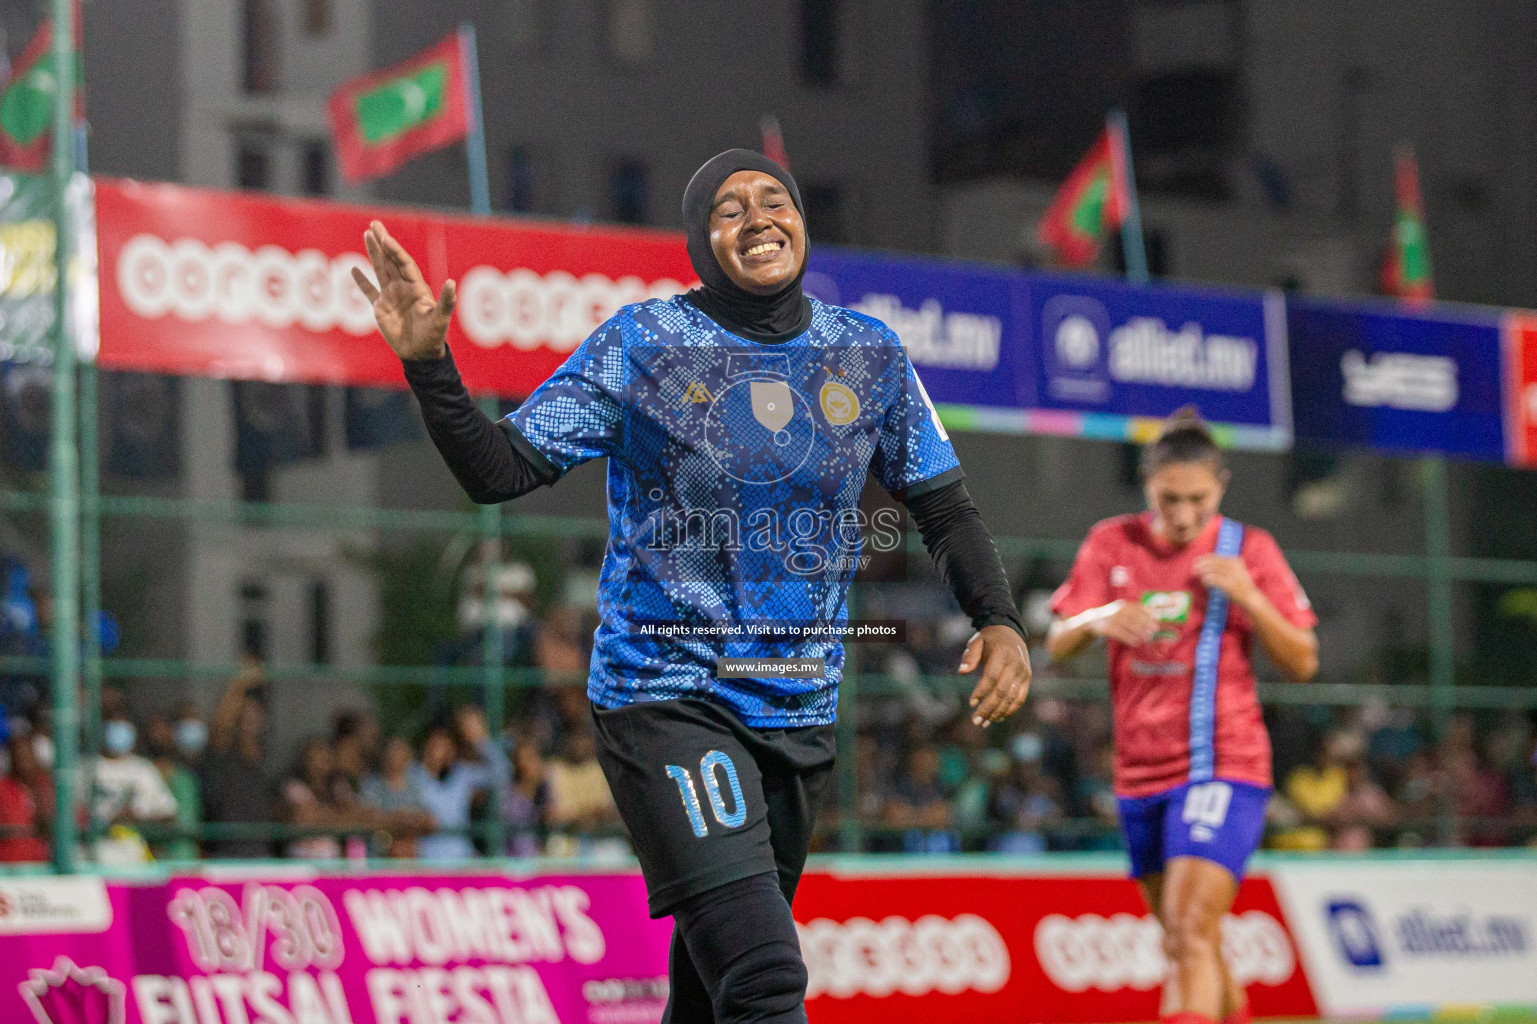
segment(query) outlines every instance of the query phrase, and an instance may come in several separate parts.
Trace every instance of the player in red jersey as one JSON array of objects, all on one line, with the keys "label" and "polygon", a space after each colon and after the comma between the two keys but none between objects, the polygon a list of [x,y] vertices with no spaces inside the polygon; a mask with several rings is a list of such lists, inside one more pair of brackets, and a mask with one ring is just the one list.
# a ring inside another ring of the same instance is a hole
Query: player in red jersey
[{"label": "player in red jersey", "polygon": [[1249,1019],[1247,1000],[1221,956],[1220,923],[1232,905],[1247,859],[1260,842],[1272,782],[1271,749],[1255,691],[1252,652],[1255,639],[1286,678],[1305,682],[1317,672],[1316,616],[1272,536],[1217,513],[1229,479],[1220,450],[1194,410],[1181,410],[1143,454],[1142,472],[1149,511],[1097,523],[1080,549],[1070,577],[1054,595],[1047,648],[1054,660],[1072,659],[1103,637],[1107,642],[1116,748],[1115,785],[1135,879],[1165,930],[1170,967],[1159,1010],[1166,1024],[1238,1024]]}]

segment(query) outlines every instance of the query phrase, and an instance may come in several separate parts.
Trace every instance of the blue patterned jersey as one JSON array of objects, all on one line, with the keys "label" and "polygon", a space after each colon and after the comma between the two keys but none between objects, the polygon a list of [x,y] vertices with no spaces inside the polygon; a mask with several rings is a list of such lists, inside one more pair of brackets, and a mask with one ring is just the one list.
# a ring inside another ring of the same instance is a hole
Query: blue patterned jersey
[{"label": "blue patterned jersey", "polygon": [[[957,457],[895,333],[872,317],[812,300],[812,324],[801,336],[778,344],[756,343],[731,334],[681,297],[626,306],[605,323],[510,417],[512,425],[563,474],[587,459],[608,456],[609,540],[598,593],[599,626],[590,668],[589,696],[600,708],[695,695],[721,701],[752,727],[784,727],[831,723],[834,718],[844,653],[836,627],[847,623],[846,597],[865,543],[889,550],[901,545],[900,518],[890,509],[868,516],[858,507],[867,472],[900,498],[961,478]],[[717,677],[717,658],[822,658],[824,675],[801,679]]]}]

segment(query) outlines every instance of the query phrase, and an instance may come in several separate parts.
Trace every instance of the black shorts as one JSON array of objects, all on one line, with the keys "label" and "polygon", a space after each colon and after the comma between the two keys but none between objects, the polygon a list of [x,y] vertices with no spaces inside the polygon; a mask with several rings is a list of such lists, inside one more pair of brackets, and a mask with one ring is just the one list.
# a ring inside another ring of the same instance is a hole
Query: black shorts
[{"label": "black shorts", "polygon": [[808,854],[820,801],[831,779],[835,753],[835,730],[831,725],[781,729],[756,729],[741,723],[731,711],[710,701],[689,698],[636,704],[611,710],[593,708],[599,760],[630,835],[646,882],[651,916],[662,917],[681,901],[732,881],[774,871],[787,898],[792,897]]}]

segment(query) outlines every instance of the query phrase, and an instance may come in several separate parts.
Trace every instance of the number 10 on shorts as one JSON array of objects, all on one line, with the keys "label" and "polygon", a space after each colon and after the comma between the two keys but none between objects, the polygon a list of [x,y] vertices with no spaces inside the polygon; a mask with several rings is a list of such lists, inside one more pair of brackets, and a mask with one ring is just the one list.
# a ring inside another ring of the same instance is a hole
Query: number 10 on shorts
[{"label": "number 10 on shorts", "polygon": [[1223,827],[1232,798],[1232,787],[1226,782],[1214,781],[1190,787],[1187,791],[1182,814],[1183,822],[1192,826],[1191,835],[1192,839],[1203,842],[1210,841],[1217,830]]},{"label": "number 10 on shorts", "polygon": [[[700,760],[699,773],[714,816],[718,823],[728,829],[738,828],[745,822],[746,814],[745,802],[734,763],[728,755],[718,750],[711,750]],[[708,836],[708,830],[692,776],[686,768],[676,765],[666,765],[666,773],[676,783],[694,835],[701,838]],[[722,768],[731,796],[731,808],[728,812],[721,790],[719,772]]]}]

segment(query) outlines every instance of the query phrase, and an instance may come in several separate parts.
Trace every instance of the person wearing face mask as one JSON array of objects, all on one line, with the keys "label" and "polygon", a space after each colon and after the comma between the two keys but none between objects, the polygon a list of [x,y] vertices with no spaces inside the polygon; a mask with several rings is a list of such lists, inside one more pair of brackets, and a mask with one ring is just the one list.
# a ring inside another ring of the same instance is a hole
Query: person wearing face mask
[{"label": "person wearing face mask", "polygon": [[92,819],[105,829],[105,834],[97,837],[89,844],[89,854],[95,863],[106,866],[139,863],[149,859],[148,847],[137,826],[146,823],[171,821],[177,813],[177,802],[154,763],[134,753],[138,739],[137,730],[121,708],[119,700],[103,700],[102,753],[89,767],[82,767],[82,780],[91,799]]},{"label": "person wearing face mask", "polygon": [[1248,1001],[1223,956],[1220,925],[1235,899],[1247,860],[1261,841],[1272,785],[1272,751],[1256,693],[1252,654],[1256,640],[1282,675],[1298,683],[1312,678],[1318,669],[1317,617],[1271,534],[1224,517],[1218,511],[1230,479],[1219,447],[1192,407],[1176,412],[1143,454],[1142,471],[1147,511],[1106,520],[1091,529],[1076,558],[1070,577],[1054,595],[1047,649],[1056,660],[1068,660],[1106,639],[1116,751],[1114,786],[1134,877],[1163,928],[1170,969],[1163,990],[1161,1016],[1166,1024],[1248,1024]]},{"label": "person wearing face mask", "polygon": [[188,724],[202,725],[199,720],[182,717],[174,724],[166,715],[154,715],[146,727],[146,745],[150,758],[164,780],[176,803],[175,821],[179,834],[151,845],[156,860],[196,860],[199,856],[198,833],[202,820],[202,805],[200,787],[196,774],[189,766],[183,753],[184,748],[197,747],[196,753],[201,754],[201,748],[195,744],[183,742],[181,726]]},{"label": "person wearing face mask", "polygon": [[377,285],[360,270],[353,273],[420,403],[431,438],[463,489],[480,504],[505,501],[554,482],[580,463],[607,456],[610,536],[597,599],[601,615],[587,677],[599,761],[636,847],[654,916],[674,916],[667,1022],[803,1022],[806,973],[790,908],[832,769],[846,599],[867,533],[895,547],[900,519],[866,517],[858,504],[869,474],[909,509],[943,577],[976,628],[958,670],[981,675],[970,701],[976,724],[991,725],[1017,710],[1027,695],[1030,673],[1023,628],[1001,562],[965,486],[956,454],[895,332],[872,317],[814,301],[802,291],[809,242],[798,186],[786,169],[755,152],[730,149],[703,164],[684,191],[682,210],[689,257],[701,284],[685,295],[627,305],[596,330],[510,417],[494,423],[470,400],[445,341],[457,294],[451,281],[435,297],[412,258],[378,221],[364,235]]},{"label": "person wearing face mask", "polygon": [[195,773],[201,766],[209,743],[209,726],[195,705],[188,700],[178,705],[171,727],[172,746],[176,759]]}]

